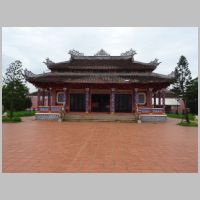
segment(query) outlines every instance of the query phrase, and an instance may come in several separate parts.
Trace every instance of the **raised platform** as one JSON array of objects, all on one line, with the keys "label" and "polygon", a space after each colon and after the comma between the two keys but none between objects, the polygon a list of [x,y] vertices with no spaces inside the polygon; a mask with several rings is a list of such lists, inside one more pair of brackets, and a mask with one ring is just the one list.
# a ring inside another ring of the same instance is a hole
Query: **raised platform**
[{"label": "raised platform", "polygon": [[167,115],[165,114],[155,114],[157,115],[153,114],[140,114],[140,118],[142,122],[166,122],[167,118]]},{"label": "raised platform", "polygon": [[[136,115],[132,113],[116,113],[112,114],[108,113],[75,113],[71,112],[65,114],[64,121],[99,121],[112,122],[116,121],[121,122],[137,122]],[[139,117],[140,118],[142,122],[165,122],[167,119],[167,115],[163,114],[140,114]],[[43,113],[39,112],[41,113],[36,113],[35,118],[37,120],[59,120],[60,118],[60,113]]]},{"label": "raised platform", "polygon": [[136,122],[136,118],[134,114],[130,113],[117,113],[113,114],[107,113],[74,113],[67,113],[64,120],[67,121],[105,121],[110,122],[114,121],[125,122]]},{"label": "raised platform", "polygon": [[38,120],[58,120],[60,117],[60,113],[36,113],[35,115],[35,119]]}]

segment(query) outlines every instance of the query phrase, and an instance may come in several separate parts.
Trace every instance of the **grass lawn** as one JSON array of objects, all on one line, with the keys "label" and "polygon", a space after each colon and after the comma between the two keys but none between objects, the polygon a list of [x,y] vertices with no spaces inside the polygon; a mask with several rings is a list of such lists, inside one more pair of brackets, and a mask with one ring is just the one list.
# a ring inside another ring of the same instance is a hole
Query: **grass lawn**
[{"label": "grass lawn", "polygon": [[[183,114],[179,114],[169,113],[171,114],[167,114],[167,117],[172,118],[174,118],[183,119],[181,118],[185,119],[184,118]],[[194,120],[195,119],[195,115],[193,114],[189,114],[189,118],[190,120]]]},{"label": "grass lawn", "polygon": [[199,124],[195,121],[190,121],[190,123],[185,122],[181,122],[176,125],[184,126],[195,127],[199,126],[197,125]]}]

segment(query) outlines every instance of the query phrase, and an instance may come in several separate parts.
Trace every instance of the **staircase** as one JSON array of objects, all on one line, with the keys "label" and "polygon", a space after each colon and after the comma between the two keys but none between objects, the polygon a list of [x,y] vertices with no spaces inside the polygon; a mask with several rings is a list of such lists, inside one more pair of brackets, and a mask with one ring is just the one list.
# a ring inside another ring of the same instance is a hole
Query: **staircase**
[{"label": "staircase", "polygon": [[112,114],[108,113],[87,113],[89,114],[83,113],[66,113],[65,118],[64,116],[64,121],[93,121],[110,122],[136,122],[136,116],[132,113],[118,113]]}]

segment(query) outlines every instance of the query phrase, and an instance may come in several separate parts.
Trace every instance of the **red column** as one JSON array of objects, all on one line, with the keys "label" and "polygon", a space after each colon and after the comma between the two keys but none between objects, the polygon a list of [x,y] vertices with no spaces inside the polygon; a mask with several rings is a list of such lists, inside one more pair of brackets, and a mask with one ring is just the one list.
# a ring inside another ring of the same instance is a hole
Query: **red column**
[{"label": "red column", "polygon": [[89,112],[92,112],[92,93],[90,88],[89,97]]},{"label": "red column", "polygon": [[135,93],[135,112],[139,111],[138,110],[138,88],[136,88],[134,89]]},{"label": "red column", "polygon": [[40,88],[38,88],[37,103],[38,110],[39,110],[40,102]]},{"label": "red column", "polygon": [[49,112],[51,111],[52,97],[51,98],[52,93],[51,92],[52,88],[49,88],[48,100]]},{"label": "red column", "polygon": [[165,113],[165,90],[163,88],[162,93],[163,106],[164,111]]},{"label": "red column", "polygon": [[48,106],[51,106],[51,92],[52,88],[49,88],[48,99]]},{"label": "red column", "polygon": [[115,88],[111,88],[111,92],[110,103],[110,110],[111,114],[115,113]]},{"label": "red column", "polygon": [[134,113],[136,109],[135,102],[136,104],[135,99],[136,101],[135,96],[135,90],[133,90],[132,93],[132,112]]},{"label": "red column", "polygon": [[70,112],[70,95],[69,90],[68,88],[67,97],[67,112]]},{"label": "red column", "polygon": [[65,105],[63,105],[66,112],[67,104],[67,88],[63,88],[64,92],[64,103],[63,104]]},{"label": "red column", "polygon": [[161,106],[161,93],[162,92],[158,91],[158,104],[160,108]]},{"label": "red column", "polygon": [[85,112],[88,113],[89,111],[89,88],[85,88]]},{"label": "red column", "polygon": [[56,104],[56,91],[54,87],[52,90],[52,106],[55,106]]},{"label": "red column", "polygon": [[46,105],[45,104],[45,89],[43,89],[42,96],[42,106]]},{"label": "red column", "polygon": [[156,107],[156,91],[154,94],[154,107]]},{"label": "red column", "polygon": [[89,101],[88,99],[89,102],[88,111],[91,112],[91,90],[89,90]]},{"label": "red column", "polygon": [[147,92],[147,107],[152,107],[152,92],[153,88],[149,88]]}]

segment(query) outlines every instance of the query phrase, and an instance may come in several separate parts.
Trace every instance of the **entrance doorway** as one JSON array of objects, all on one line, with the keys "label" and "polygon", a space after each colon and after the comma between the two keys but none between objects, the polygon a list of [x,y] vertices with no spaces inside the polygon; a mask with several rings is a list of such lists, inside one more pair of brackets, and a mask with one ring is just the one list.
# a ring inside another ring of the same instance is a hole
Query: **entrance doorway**
[{"label": "entrance doorway", "polygon": [[131,94],[116,94],[115,97],[115,111],[118,112],[132,112],[132,98]]},{"label": "entrance doorway", "polygon": [[92,112],[109,112],[110,110],[110,94],[92,94],[91,98],[92,102],[91,107]]},{"label": "entrance doorway", "polygon": [[85,94],[81,94],[75,93],[77,94],[70,94],[70,111],[73,112],[84,112],[85,110]]}]

